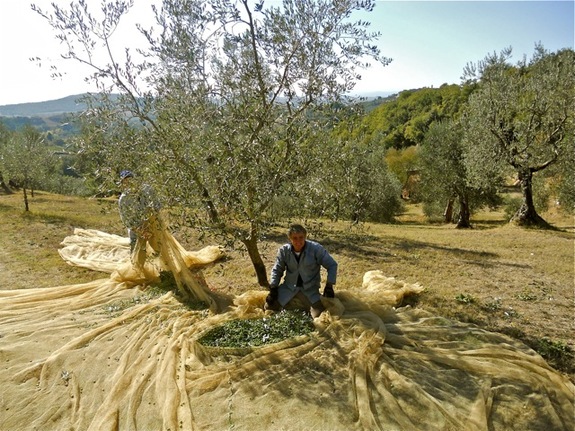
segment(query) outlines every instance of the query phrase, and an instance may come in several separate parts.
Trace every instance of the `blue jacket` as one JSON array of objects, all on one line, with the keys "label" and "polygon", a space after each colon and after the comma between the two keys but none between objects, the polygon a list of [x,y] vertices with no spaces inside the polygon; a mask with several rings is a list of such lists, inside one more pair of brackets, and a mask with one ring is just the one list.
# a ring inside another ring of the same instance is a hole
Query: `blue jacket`
[{"label": "blue jacket", "polygon": [[[277,253],[276,260],[271,271],[271,278],[270,287],[279,287],[279,302],[283,306],[296,295],[299,289],[297,285],[298,276],[301,276],[303,283],[301,290],[306,296],[312,304],[320,300],[321,296],[319,292],[321,279],[320,269],[323,267],[327,270],[327,283],[336,284],[337,270],[337,263],[324,247],[317,242],[306,240],[305,245],[301,253],[299,263],[294,253],[292,245],[288,243],[279,248]],[[284,282],[280,285],[281,280],[285,273]]]}]

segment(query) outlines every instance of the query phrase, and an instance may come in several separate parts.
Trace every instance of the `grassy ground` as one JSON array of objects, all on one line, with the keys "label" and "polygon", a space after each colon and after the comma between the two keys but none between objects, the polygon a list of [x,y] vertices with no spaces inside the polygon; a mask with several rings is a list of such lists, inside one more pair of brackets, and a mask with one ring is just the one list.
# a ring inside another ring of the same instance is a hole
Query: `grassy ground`
[{"label": "grassy ground", "polygon": [[[352,228],[342,223],[315,222],[309,224],[310,238],[322,242],[338,260],[339,268],[337,290],[361,286],[363,274],[368,270],[379,269],[389,276],[422,284],[427,290],[417,298],[408,299],[410,305],[465,322],[471,322],[489,330],[506,333],[525,342],[545,357],[552,366],[573,378],[575,367],[573,358],[574,342],[574,220],[555,211],[542,214],[557,230],[529,230],[507,225],[501,212],[478,213],[472,220],[474,229],[458,230],[449,225],[426,224],[417,205],[409,205],[396,224],[377,225],[369,224]],[[107,275],[69,266],[63,262],[57,252],[60,242],[77,227],[97,229],[111,233],[124,234],[114,201],[94,200],[37,193],[31,200],[30,211],[25,213],[21,195],[0,195],[0,271],[3,275],[0,289],[58,286],[88,281]],[[213,288],[235,294],[259,288],[248,256],[240,251],[229,250],[229,258],[205,270],[206,278]],[[277,247],[285,241],[284,226],[279,226],[260,247],[265,262],[270,269]],[[190,236],[176,231],[176,236],[190,249],[197,249],[209,244],[199,242],[193,231]]]}]

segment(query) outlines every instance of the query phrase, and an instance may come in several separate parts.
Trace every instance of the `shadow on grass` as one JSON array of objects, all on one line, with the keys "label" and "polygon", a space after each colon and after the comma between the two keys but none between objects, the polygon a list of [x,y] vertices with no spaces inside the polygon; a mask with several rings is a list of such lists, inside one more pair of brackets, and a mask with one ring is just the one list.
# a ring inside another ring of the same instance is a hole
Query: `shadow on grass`
[{"label": "shadow on grass", "polygon": [[[7,204],[0,203],[0,213],[3,214],[3,218],[16,217],[20,217],[25,220],[32,222],[39,222],[49,224],[65,225],[77,222],[77,218],[72,214],[68,215],[64,215],[49,213],[44,210],[36,210],[32,204],[29,211],[25,211],[23,201],[21,207]],[[39,199],[45,202],[50,202],[50,199],[44,198]],[[35,198],[33,202],[37,202],[39,198]]]},{"label": "shadow on grass", "polygon": [[484,263],[485,260],[496,259],[499,255],[491,252],[470,250],[458,247],[449,247],[426,242],[394,237],[379,238],[375,237],[368,238],[364,236],[360,241],[344,241],[328,240],[323,243],[329,250],[341,254],[354,256],[373,257],[384,256],[395,257],[396,253],[392,252],[393,249],[398,249],[407,253],[424,250],[439,251],[443,253],[453,254],[459,259],[464,258],[479,263]]},{"label": "shadow on grass", "polygon": [[[374,259],[381,258],[393,258],[398,256],[393,250],[398,250],[408,253],[423,250],[433,250],[455,255],[458,259],[464,258],[473,263],[481,265],[486,265],[485,261],[498,258],[499,254],[483,251],[478,251],[455,247],[448,247],[427,242],[388,236],[380,237],[362,232],[340,232],[323,233],[324,238],[319,237],[311,238],[324,246],[331,253],[358,258]],[[277,243],[278,247],[288,241],[286,235],[276,234],[267,235],[266,240]]]},{"label": "shadow on grass", "polygon": [[[448,246],[430,242],[408,239],[396,236],[381,236],[369,234],[361,228],[344,230],[315,231],[308,235],[310,239],[318,242],[327,248],[329,252],[355,258],[364,258],[370,260],[398,258],[398,251],[408,254],[413,254],[422,251],[439,252],[462,263],[488,268],[502,265],[507,267],[524,268],[529,268],[529,265],[520,264],[498,261],[500,254],[482,250],[475,250],[453,246]],[[476,227],[471,229],[482,230],[499,228],[508,225],[510,222],[499,220],[481,220]],[[278,247],[288,242],[287,235],[277,229],[265,237],[267,241],[276,243]],[[425,229],[444,226],[444,223],[432,224],[422,224],[417,222],[399,223],[400,225]],[[556,228],[553,232],[560,232]],[[457,230],[454,225],[453,229]]]},{"label": "shadow on grass", "polygon": [[505,220],[478,220],[474,222],[472,222],[472,225],[471,229],[478,230],[485,230],[497,228],[507,225],[509,222]]},{"label": "shadow on grass", "polygon": [[40,222],[48,224],[52,224],[63,225],[73,224],[77,222],[77,218],[72,216],[65,216],[61,215],[49,214],[41,212],[35,212],[29,211],[23,213],[22,216],[25,219],[31,221]]}]

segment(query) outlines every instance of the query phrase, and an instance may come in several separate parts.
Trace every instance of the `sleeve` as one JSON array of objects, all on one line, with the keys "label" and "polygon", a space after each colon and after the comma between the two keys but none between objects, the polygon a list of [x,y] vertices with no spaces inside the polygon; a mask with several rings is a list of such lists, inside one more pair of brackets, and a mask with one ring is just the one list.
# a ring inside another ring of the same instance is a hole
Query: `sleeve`
[{"label": "sleeve", "polygon": [[318,247],[318,263],[327,270],[327,282],[335,285],[337,280],[337,271],[338,265],[335,260],[323,246]]},{"label": "sleeve", "polygon": [[271,272],[270,287],[278,287],[284,274],[286,265],[284,253],[284,249],[280,248],[277,253],[275,262],[272,268]]}]

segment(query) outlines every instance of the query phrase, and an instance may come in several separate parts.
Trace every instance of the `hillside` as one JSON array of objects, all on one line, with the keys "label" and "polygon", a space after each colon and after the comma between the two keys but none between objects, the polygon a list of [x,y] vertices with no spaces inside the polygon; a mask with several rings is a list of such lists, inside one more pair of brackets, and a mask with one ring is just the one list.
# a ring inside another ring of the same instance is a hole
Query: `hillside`
[{"label": "hillside", "polygon": [[[44,118],[58,115],[82,112],[86,108],[86,104],[80,101],[87,94],[77,94],[58,99],[39,102],[0,105],[0,117],[6,122],[7,118],[22,117],[39,117]],[[358,96],[368,112],[374,107],[385,101],[395,100],[398,94],[389,92],[371,92],[362,94]]]},{"label": "hillside", "polygon": [[78,95],[72,95],[59,99],[40,102],[0,105],[0,117],[44,117],[53,116],[59,114],[80,112],[87,108],[85,104],[78,101],[85,95],[80,94]]}]

